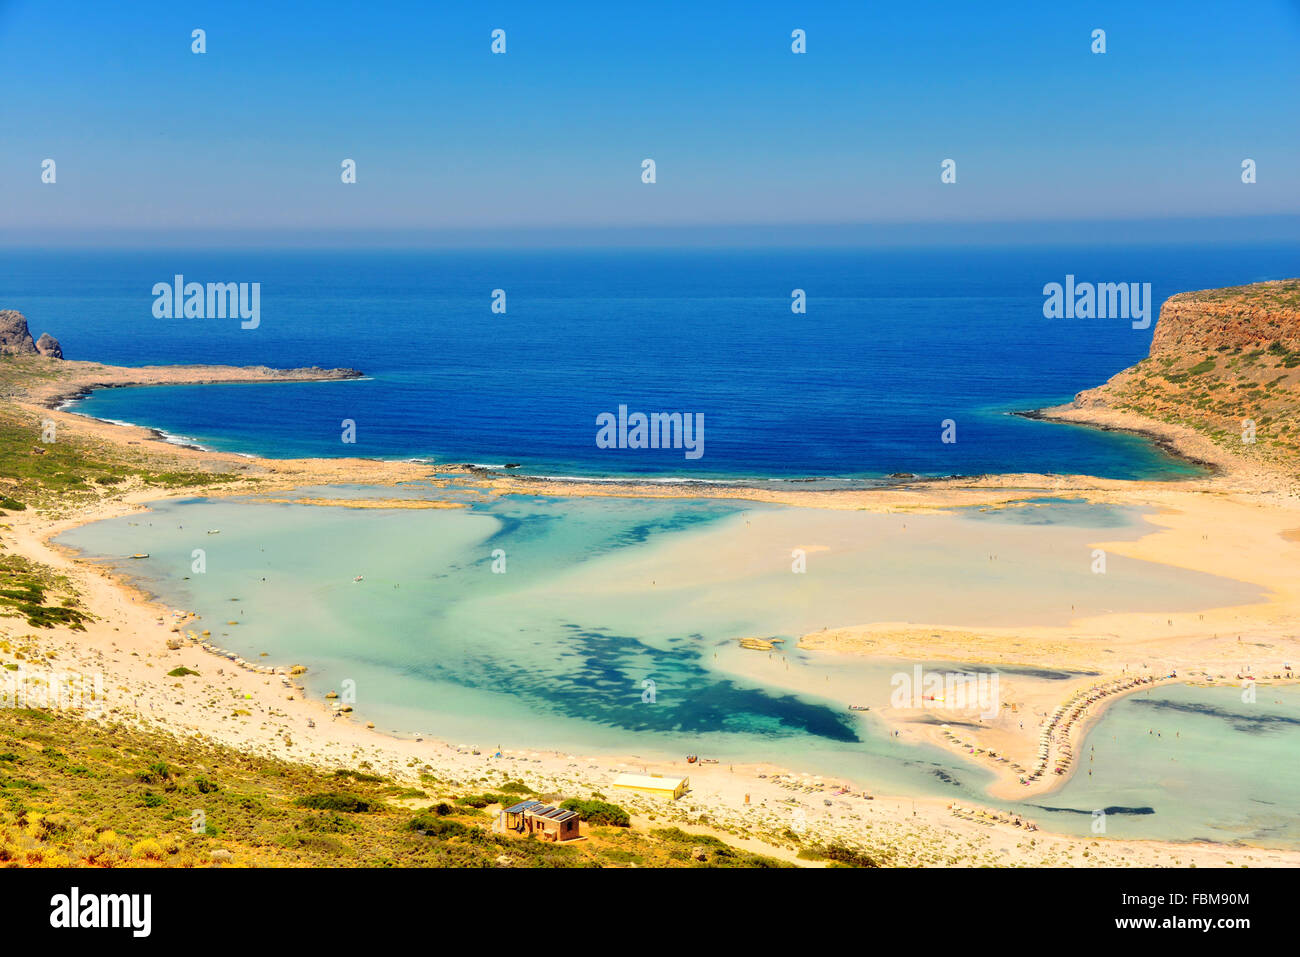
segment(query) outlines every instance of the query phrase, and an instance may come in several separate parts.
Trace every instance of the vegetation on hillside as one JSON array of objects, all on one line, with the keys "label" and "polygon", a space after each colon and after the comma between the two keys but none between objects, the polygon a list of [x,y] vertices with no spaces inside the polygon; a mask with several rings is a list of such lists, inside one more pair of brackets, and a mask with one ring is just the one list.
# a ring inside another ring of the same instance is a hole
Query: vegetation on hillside
[{"label": "vegetation on hillside", "polygon": [[1146,359],[1108,384],[1103,393],[1111,407],[1198,431],[1232,452],[1300,471],[1300,352],[1268,347],[1248,351],[1226,348],[1214,356],[1181,358],[1170,356]]},{"label": "vegetation on hillside", "polygon": [[89,618],[79,607],[77,596],[65,577],[56,575],[47,567],[31,562],[20,556],[0,553],[0,616],[20,616],[29,626],[47,628],[62,624],[80,631]]},{"label": "vegetation on hillside", "polygon": [[1300,281],[1290,280],[1281,282],[1258,283],[1231,287],[1226,287],[1182,293],[1170,298],[1194,301],[1215,302],[1236,301],[1248,306],[1265,308],[1278,307],[1293,309],[1300,308]]},{"label": "vegetation on hillside", "polygon": [[0,412],[0,512],[92,499],[117,490],[128,484],[141,484],[163,488],[191,486],[205,486],[232,480],[233,476],[186,470],[163,470],[146,464],[142,454],[138,461],[113,446],[92,447],[84,440],[56,430],[54,441],[46,441],[40,422],[31,421],[10,409]]},{"label": "vegetation on hillside", "polygon": [[563,801],[561,808],[577,812],[580,821],[601,825],[624,827],[630,826],[630,818],[627,812],[618,805],[599,800],[585,800],[574,798]]},{"label": "vegetation on hillside", "polygon": [[[213,745],[79,718],[69,713],[0,707],[0,866],[194,867],[217,863],[238,866],[388,866],[539,867],[669,866],[772,867],[789,865],[735,848],[715,838],[667,829],[643,833],[631,828],[583,826],[584,840],[558,844],[490,831],[499,807],[478,809],[457,803],[456,788],[425,773],[416,789],[360,767],[328,772]],[[512,803],[530,789],[522,782],[501,781],[498,796]]]},{"label": "vegetation on hillside", "polygon": [[[1231,452],[1300,475],[1300,349],[1294,348],[1295,339],[1234,346],[1220,345],[1210,352],[1197,354],[1156,353],[1112,379],[1097,392],[1107,405],[1166,423],[1192,428]],[[1251,309],[1293,309],[1300,305],[1300,282],[1210,290],[1187,295],[1192,301],[1223,302],[1236,299]]]}]

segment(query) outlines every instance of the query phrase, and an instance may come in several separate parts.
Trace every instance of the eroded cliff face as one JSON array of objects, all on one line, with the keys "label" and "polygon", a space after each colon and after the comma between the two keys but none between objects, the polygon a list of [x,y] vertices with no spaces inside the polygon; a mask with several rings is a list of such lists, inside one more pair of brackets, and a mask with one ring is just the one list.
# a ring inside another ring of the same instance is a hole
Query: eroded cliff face
[{"label": "eroded cliff face", "polygon": [[34,341],[29,330],[27,321],[23,314],[14,310],[0,310],[0,354],[21,355],[41,355],[62,359],[62,352],[58,341],[47,333],[43,333],[39,341]]},{"label": "eroded cliff face", "polygon": [[1195,430],[1233,453],[1284,467],[1292,475],[1300,472],[1300,278],[1178,294],[1167,300],[1161,309],[1149,356],[1098,387],[1079,393],[1072,404],[1078,410],[1113,410]]},{"label": "eroded cliff face", "polygon": [[0,354],[15,354],[19,355],[36,354],[36,347],[28,328],[26,318],[19,312],[12,310],[0,310]]},{"label": "eroded cliff face", "polygon": [[1200,357],[1208,353],[1239,347],[1246,350],[1280,344],[1292,351],[1300,348],[1300,280],[1285,280],[1238,287],[1181,293],[1169,298],[1161,309],[1150,352],[1151,357],[1193,353]]}]

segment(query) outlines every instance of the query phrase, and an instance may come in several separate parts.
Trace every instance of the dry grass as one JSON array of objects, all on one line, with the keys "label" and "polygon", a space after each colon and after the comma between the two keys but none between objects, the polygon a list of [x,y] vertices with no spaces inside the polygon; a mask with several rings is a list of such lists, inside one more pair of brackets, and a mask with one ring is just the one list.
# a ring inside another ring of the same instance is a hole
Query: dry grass
[{"label": "dry grass", "polygon": [[717,839],[669,829],[645,833],[627,827],[584,827],[585,840],[558,845],[490,832],[499,803],[532,792],[525,782],[496,782],[506,793],[468,795],[468,782],[459,785],[424,774],[418,788],[357,768],[328,772],[297,764],[247,755],[225,747],[79,719],[71,713],[5,708],[0,709],[0,864],[11,866],[192,867],[222,862],[246,866],[598,867],[603,866],[670,866],[765,867],[786,865],[730,846]]}]

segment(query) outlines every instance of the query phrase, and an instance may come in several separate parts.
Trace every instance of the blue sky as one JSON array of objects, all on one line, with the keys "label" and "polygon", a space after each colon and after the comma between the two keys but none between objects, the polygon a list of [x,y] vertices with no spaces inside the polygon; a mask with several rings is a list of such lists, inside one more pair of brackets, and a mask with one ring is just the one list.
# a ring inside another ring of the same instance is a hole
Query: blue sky
[{"label": "blue sky", "polygon": [[[0,120],[0,230],[56,234],[134,231],[352,232],[728,226],[733,224],[976,223],[1035,220],[1153,220],[1300,213],[1300,3],[842,3],[310,3],[74,3],[0,0],[0,57],[6,66]],[[1248,156],[1258,163],[1258,183],[1240,183],[1240,162]],[[342,159],[357,160],[358,184],[339,183]],[[958,183],[940,184],[939,163],[956,159]],[[208,53],[190,53],[191,29],[206,29]],[[490,54],[490,32],[507,30],[508,53]],[[808,54],[789,51],[793,28],[807,31]],[[58,183],[40,183],[40,162],[56,159]],[[655,158],[659,182],[641,184],[640,163]],[[1106,29],[1107,53],[1090,52],[1092,29]]]}]

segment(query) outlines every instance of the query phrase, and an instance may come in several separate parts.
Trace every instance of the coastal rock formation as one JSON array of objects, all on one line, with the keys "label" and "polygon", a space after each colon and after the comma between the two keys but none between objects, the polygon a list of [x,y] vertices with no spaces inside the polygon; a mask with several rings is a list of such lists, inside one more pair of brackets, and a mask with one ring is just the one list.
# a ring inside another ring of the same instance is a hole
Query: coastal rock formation
[{"label": "coastal rock formation", "polygon": [[[10,400],[34,404],[49,409],[57,409],[67,401],[83,397],[98,389],[161,385],[195,385],[225,383],[259,383],[329,381],[360,378],[364,375],[356,369],[346,368],[325,369],[317,367],[278,369],[262,366],[187,365],[119,367],[72,359],[63,359],[46,364],[46,359],[34,357],[29,364],[31,374],[0,376],[0,402]],[[34,344],[30,354],[36,356]],[[48,374],[57,368],[57,374]]]},{"label": "coastal rock formation", "polygon": [[1211,352],[1238,348],[1253,349],[1278,343],[1292,350],[1300,347],[1300,280],[1269,281],[1247,286],[1181,293],[1168,298],[1161,309],[1150,352],[1150,356],[1205,354]]},{"label": "coastal rock formation", "polygon": [[1300,278],[1184,293],[1170,297],[1162,306],[1148,357],[1095,388],[1078,393],[1070,405],[1040,412],[1040,417],[1143,432],[1155,437],[1189,457],[1210,461],[1225,452],[1236,462],[1250,461],[1266,471],[1300,478],[1300,431],[1292,426],[1300,417]]},{"label": "coastal rock formation", "polygon": [[19,312],[12,310],[0,310],[0,354],[12,354],[21,355],[36,354],[36,346],[29,331],[26,318]]},{"label": "coastal rock formation", "polygon": [[57,339],[47,333],[43,333],[35,344],[36,351],[43,356],[59,359],[63,358],[61,347]]},{"label": "coastal rock formation", "polygon": [[[1299,377],[1286,372],[1300,364],[1300,279],[1263,282],[1245,286],[1180,293],[1168,298],[1161,308],[1148,357],[1132,367],[1121,372],[1101,386],[1077,393],[1073,406],[1084,409],[1119,405],[1123,399],[1136,400],[1139,382],[1146,394],[1185,391],[1187,386],[1221,381],[1230,370],[1235,384],[1244,389],[1296,385],[1291,380]],[[1278,366],[1282,372],[1281,378],[1274,377]]]},{"label": "coastal rock formation", "polygon": [[20,312],[13,310],[0,310],[0,354],[19,355],[38,355],[61,359],[62,353],[58,340],[44,332],[38,341],[33,341],[26,318]]}]

